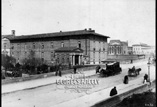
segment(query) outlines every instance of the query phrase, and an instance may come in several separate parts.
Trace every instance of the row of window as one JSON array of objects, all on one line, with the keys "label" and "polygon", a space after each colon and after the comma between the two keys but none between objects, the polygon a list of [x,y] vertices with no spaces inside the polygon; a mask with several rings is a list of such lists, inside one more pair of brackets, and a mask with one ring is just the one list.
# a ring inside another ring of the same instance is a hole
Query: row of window
[{"label": "row of window", "polygon": [[120,47],[114,48],[116,47],[109,47],[109,51],[110,55],[112,53],[118,53],[118,54],[122,53],[122,48]]},{"label": "row of window", "polygon": [[[95,59],[93,59],[93,64],[95,64]],[[99,58],[99,63],[100,65],[101,61]]]},{"label": "row of window", "polygon": [[142,50],[139,48],[133,48],[133,50]]},{"label": "row of window", "polygon": [[[52,51],[51,53],[51,57],[54,57],[55,55]],[[41,57],[44,57],[44,52],[41,52]],[[20,56],[21,52],[17,52],[17,56]],[[14,56],[14,52],[11,52],[11,55]],[[27,53],[28,52],[23,53],[26,55]]]},{"label": "row of window", "polygon": [[[78,47],[81,48],[81,43],[82,42],[78,41]],[[44,49],[44,44],[42,42],[41,47],[41,49]],[[54,45],[52,41],[51,44],[51,48],[54,48]],[[36,47],[35,43],[33,43],[33,49],[37,48]],[[61,47],[64,47],[64,42],[61,42]],[[20,49],[20,44],[17,44],[17,48]],[[14,49],[14,46],[12,44],[11,49]],[[25,43],[25,48],[26,50],[27,46]]]},{"label": "row of window", "polygon": [[[69,58],[64,58],[64,57],[61,59],[57,58],[57,60],[55,61],[65,63],[70,62]],[[43,63],[45,59],[44,58],[43,56],[41,59]],[[54,61],[54,58],[51,57],[51,61]],[[16,59],[19,61],[19,58]],[[26,57],[25,59],[27,59]],[[62,61],[59,61],[60,60]]]},{"label": "row of window", "polygon": [[[95,47],[94,49],[93,47],[93,51],[96,51]],[[103,48],[103,51],[105,51],[105,48]],[[101,51],[101,49],[98,50]]]}]

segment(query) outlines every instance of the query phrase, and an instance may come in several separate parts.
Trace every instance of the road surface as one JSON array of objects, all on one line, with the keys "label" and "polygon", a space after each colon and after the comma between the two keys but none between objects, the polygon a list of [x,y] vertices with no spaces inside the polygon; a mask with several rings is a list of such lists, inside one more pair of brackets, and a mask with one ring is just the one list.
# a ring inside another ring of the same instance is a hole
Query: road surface
[{"label": "road surface", "polygon": [[[116,86],[122,83],[123,81],[124,76],[127,75],[128,69],[129,68],[130,68],[134,65],[129,64],[129,65],[122,66],[122,73],[118,75],[102,78],[98,76],[93,76],[89,78],[92,79],[97,79],[99,80],[99,84],[94,87],[90,89],[86,92],[77,92],[70,90],[66,90],[61,87],[61,89],[57,87],[59,85],[54,84],[42,87],[35,88],[27,90],[18,91],[14,93],[7,94],[3,94],[2,97],[2,106],[5,107],[45,107],[54,106],[71,100],[88,95],[94,93],[98,92],[110,87]],[[143,61],[143,62],[136,63],[135,67],[137,68],[140,67],[143,69],[137,77],[130,77],[129,79],[130,81],[135,79],[143,77],[145,73],[148,73],[147,61]],[[152,65],[150,68],[151,73],[151,78],[152,80],[155,79],[154,70],[155,72],[155,67]],[[141,82],[142,84],[142,80],[141,78]],[[124,67],[126,69],[123,69]],[[95,73],[94,71],[93,73]]]}]

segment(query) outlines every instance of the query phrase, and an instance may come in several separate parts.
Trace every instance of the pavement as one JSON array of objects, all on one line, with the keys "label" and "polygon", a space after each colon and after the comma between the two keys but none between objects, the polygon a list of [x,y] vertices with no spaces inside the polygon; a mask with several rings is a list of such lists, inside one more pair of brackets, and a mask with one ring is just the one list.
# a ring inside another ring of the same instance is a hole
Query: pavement
[{"label": "pavement", "polygon": [[[67,77],[68,77],[72,74],[66,74],[61,77],[57,76],[50,77],[47,77],[40,79],[33,80],[20,82],[9,84],[3,84],[2,86],[2,90],[1,92],[2,94],[6,94],[18,91],[23,90],[31,89],[44,86],[52,84],[55,84],[57,79],[67,79]],[[143,62],[136,62],[132,64],[123,64],[119,65],[123,68],[121,69],[131,68],[133,65],[138,66],[148,63],[145,61],[141,61]],[[94,70],[84,71],[82,71],[83,75],[84,73],[86,77],[88,77],[96,75],[95,72],[95,68]]]}]

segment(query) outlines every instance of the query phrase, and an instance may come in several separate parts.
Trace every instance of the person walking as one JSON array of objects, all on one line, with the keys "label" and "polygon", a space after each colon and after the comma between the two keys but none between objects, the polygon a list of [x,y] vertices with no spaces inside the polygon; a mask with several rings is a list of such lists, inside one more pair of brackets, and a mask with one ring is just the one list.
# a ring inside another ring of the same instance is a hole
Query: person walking
[{"label": "person walking", "polygon": [[110,96],[113,96],[118,94],[116,87],[114,85],[114,89],[113,87],[110,92]]},{"label": "person walking", "polygon": [[148,75],[146,74],[144,75],[144,79],[143,83],[148,82]]}]

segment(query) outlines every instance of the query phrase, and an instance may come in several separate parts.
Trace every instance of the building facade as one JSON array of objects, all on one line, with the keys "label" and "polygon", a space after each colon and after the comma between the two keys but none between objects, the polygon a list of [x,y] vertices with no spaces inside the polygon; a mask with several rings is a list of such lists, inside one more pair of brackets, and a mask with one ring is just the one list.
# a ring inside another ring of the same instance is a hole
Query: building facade
[{"label": "building facade", "polygon": [[128,54],[131,55],[133,54],[133,47],[132,46],[128,46]]},{"label": "building facade", "polygon": [[144,55],[148,55],[152,53],[156,54],[155,53],[155,47],[154,46],[150,46],[146,44],[142,43],[138,44],[136,44],[132,45],[133,49],[133,54],[139,55],[144,54]]},{"label": "building facade", "polygon": [[27,59],[30,52],[30,51],[34,51],[35,53],[35,57],[40,58],[41,58],[43,62],[46,61],[47,63],[56,62],[64,64],[65,63],[69,62],[73,65],[85,63],[83,64],[93,64],[100,63],[102,60],[107,59],[107,40],[108,36],[106,36],[96,33],[94,30],[90,29],[89,30],[85,29],[85,30],[72,31],[66,32],[62,32],[62,31],[54,33],[38,34],[31,35],[15,36],[13,36],[15,37],[10,39],[10,50],[11,55],[16,58],[16,60],[20,62],[25,59]]},{"label": "building facade", "polygon": [[127,55],[128,53],[128,42],[126,42],[118,40],[110,40],[108,47],[108,55]]}]

